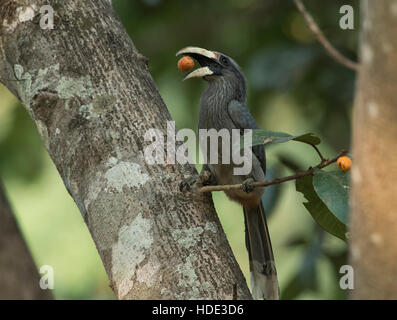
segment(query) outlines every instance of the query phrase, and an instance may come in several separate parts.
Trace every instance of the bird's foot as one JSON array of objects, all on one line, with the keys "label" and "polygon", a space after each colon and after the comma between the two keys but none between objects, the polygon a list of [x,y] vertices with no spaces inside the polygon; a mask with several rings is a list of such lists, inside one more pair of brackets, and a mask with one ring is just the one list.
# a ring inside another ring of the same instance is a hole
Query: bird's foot
[{"label": "bird's foot", "polygon": [[199,177],[198,182],[201,186],[212,184],[211,182],[213,179],[213,177],[211,171],[207,170],[202,170],[200,173]]},{"label": "bird's foot", "polygon": [[196,176],[189,176],[181,181],[179,184],[179,190],[182,192],[188,192],[192,190],[197,184],[199,178]]},{"label": "bird's foot", "polygon": [[252,192],[254,190],[254,186],[252,185],[255,180],[253,178],[249,178],[247,179],[242,183],[243,187],[242,190],[247,193]]},{"label": "bird's foot", "polygon": [[204,186],[209,185],[215,185],[216,182],[212,173],[208,170],[203,169],[197,177],[197,175],[189,176],[181,181],[179,185],[179,190],[182,192],[187,192],[192,190],[196,190]]}]

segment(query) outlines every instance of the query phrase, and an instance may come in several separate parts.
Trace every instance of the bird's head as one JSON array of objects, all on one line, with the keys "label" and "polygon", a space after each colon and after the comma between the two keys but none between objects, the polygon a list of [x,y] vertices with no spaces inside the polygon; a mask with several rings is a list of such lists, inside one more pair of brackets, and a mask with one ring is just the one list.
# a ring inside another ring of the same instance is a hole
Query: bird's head
[{"label": "bird's head", "polygon": [[210,84],[215,86],[220,85],[228,85],[239,95],[241,99],[245,99],[246,89],[246,85],[245,78],[238,64],[231,58],[219,52],[209,50],[198,47],[186,47],[178,52],[176,55],[187,55],[194,59],[199,63],[201,67],[190,72],[184,79],[185,80],[193,78],[202,78]]}]

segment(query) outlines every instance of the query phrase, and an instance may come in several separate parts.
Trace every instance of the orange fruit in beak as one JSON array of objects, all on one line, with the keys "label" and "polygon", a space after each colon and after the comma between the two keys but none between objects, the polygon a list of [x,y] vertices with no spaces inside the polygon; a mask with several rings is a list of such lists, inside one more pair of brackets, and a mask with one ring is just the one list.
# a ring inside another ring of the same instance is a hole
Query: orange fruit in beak
[{"label": "orange fruit in beak", "polygon": [[194,67],[194,61],[191,57],[187,56],[185,56],[180,59],[179,60],[177,66],[179,70],[183,72],[187,72],[193,69]]}]

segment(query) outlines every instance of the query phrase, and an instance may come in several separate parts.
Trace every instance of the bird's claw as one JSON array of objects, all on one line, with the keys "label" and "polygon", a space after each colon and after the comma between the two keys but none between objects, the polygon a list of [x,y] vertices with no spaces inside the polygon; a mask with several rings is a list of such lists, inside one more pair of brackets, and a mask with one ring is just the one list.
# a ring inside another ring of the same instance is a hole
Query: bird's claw
[{"label": "bird's claw", "polygon": [[197,178],[196,176],[192,176],[182,180],[179,184],[179,190],[182,192],[187,192],[191,191],[193,186],[197,183]]},{"label": "bird's claw", "polygon": [[199,183],[204,186],[210,184],[212,178],[212,174],[211,172],[206,170],[202,170],[199,176],[198,183]]},{"label": "bird's claw", "polygon": [[252,192],[254,190],[254,186],[252,185],[255,180],[253,178],[249,178],[247,179],[242,183],[243,187],[242,190],[247,193]]}]

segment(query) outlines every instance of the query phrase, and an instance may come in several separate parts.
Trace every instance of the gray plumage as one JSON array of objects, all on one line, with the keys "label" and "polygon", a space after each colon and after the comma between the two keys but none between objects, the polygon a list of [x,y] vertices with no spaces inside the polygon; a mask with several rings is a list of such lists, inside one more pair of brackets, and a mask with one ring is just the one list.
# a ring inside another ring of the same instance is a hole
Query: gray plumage
[{"label": "gray plumage", "polygon": [[[246,81],[240,68],[232,59],[218,52],[212,52],[198,48],[193,48],[191,54],[188,49],[182,52],[198,60],[203,70],[200,74],[204,74],[203,78],[209,84],[201,96],[198,129],[205,129],[226,130],[239,129],[242,134],[244,129],[258,129],[257,124],[245,105],[246,95]],[[246,228],[246,244],[249,254],[252,292],[255,299],[278,299],[279,294],[277,276],[271,243],[265,215],[261,201],[261,196],[264,190],[263,188],[256,188],[249,192],[241,190],[231,190],[225,192],[229,198],[242,204],[244,211],[244,217]],[[203,170],[209,170],[215,178],[217,184],[240,184],[246,182],[250,178],[256,181],[264,181],[266,171],[266,159],[264,145],[252,147],[252,170],[248,176],[234,175],[233,170],[237,165],[232,163],[223,165],[220,158],[217,164],[207,164]],[[222,145],[218,144],[218,151],[219,158],[222,153]],[[204,149],[204,144],[200,141],[203,153],[208,152]]]}]

